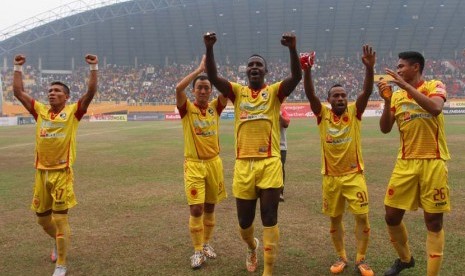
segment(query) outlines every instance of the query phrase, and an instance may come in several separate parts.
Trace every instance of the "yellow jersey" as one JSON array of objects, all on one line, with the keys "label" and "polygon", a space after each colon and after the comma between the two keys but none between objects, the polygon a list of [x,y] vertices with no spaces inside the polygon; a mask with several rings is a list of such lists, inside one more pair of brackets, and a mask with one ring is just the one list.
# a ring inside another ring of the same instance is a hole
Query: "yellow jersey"
[{"label": "yellow jersey", "polygon": [[76,155],[76,135],[79,123],[84,114],[79,112],[79,102],[74,104],[67,105],[57,114],[53,113],[48,106],[33,100],[32,104],[34,109],[32,114],[37,122],[36,127],[35,167],[38,169],[50,170],[67,168],[73,165]]},{"label": "yellow jersey", "polygon": [[179,109],[182,122],[184,137],[184,154],[185,158],[197,159],[202,160],[207,160],[217,156],[220,151],[218,129],[219,131],[219,120],[221,113],[225,107],[216,99],[209,103],[206,109],[202,109],[188,99],[187,99],[185,104]]},{"label": "yellow jersey", "polygon": [[334,176],[340,176],[352,173],[360,172],[364,170],[364,164],[362,156],[361,143],[361,114],[357,113],[356,105],[352,103],[348,105],[346,111],[340,116],[335,115],[329,107],[322,105],[321,112],[317,116],[317,121],[319,129],[321,145],[321,173],[325,175]]},{"label": "yellow jersey", "polygon": [[232,92],[228,97],[234,103],[235,117],[235,144],[236,158],[263,158],[275,156],[280,157],[280,129],[279,120],[280,106],[284,99],[284,95],[279,92],[281,81],[268,86],[266,85],[261,89],[256,91],[237,83],[230,82]]},{"label": "yellow jersey", "polygon": [[[400,135],[400,145],[398,154],[398,158],[403,159],[438,159],[449,160],[450,156],[446,142],[444,127],[444,114],[441,112],[437,117],[424,110],[405,90],[400,89],[394,92],[391,99],[391,110],[395,115],[395,119],[399,129]],[[435,80],[423,81],[415,88],[427,97],[439,96],[446,100],[446,91],[445,86],[441,81]]]}]

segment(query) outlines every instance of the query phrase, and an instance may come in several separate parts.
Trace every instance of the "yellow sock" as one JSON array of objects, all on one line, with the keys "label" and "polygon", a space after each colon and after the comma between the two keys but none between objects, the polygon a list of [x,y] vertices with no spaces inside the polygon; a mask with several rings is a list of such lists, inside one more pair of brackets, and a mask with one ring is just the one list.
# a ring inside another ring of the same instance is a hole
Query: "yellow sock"
[{"label": "yellow sock", "polygon": [[273,270],[277,255],[278,248],[279,234],[279,229],[277,225],[270,227],[263,227],[264,259],[264,269],[263,276],[268,276],[273,274]]},{"label": "yellow sock", "polygon": [[427,276],[434,276],[438,275],[441,267],[443,256],[444,242],[445,244],[444,237],[444,231],[442,228],[440,232],[435,232],[427,231],[427,238],[426,245],[428,257],[427,264]]},{"label": "yellow sock", "polygon": [[409,248],[408,241],[407,231],[404,223],[402,221],[399,225],[395,226],[389,226],[388,224],[388,230],[391,240],[391,242],[397,252],[399,257],[402,262],[410,262],[411,258],[411,253]]},{"label": "yellow sock", "polygon": [[69,246],[70,240],[70,230],[68,220],[68,214],[53,214],[53,218],[56,224],[56,238],[57,254],[58,256],[56,264],[60,265],[66,265],[67,250]]},{"label": "yellow sock", "polygon": [[254,226],[253,224],[248,228],[244,229],[240,228],[240,233],[242,238],[247,244],[249,249],[255,249],[257,245],[256,244],[254,238]]},{"label": "yellow sock", "polygon": [[205,212],[203,216],[204,234],[204,243],[208,243],[210,239],[212,236],[215,225],[215,213],[207,213]]},{"label": "yellow sock", "polygon": [[56,237],[56,224],[51,214],[50,215],[44,216],[39,216],[37,217],[38,221],[38,224],[42,226],[43,230],[51,237],[55,239]]},{"label": "yellow sock", "polygon": [[189,226],[191,239],[194,247],[195,252],[196,251],[201,251],[203,250],[203,246],[204,240],[203,242],[204,235],[203,218],[202,216],[198,217],[195,217],[191,215],[189,221]]},{"label": "yellow sock", "polygon": [[355,215],[355,223],[356,221],[355,230],[356,244],[357,248],[356,263],[360,262],[360,261],[365,259],[367,249],[369,241],[370,231],[370,226],[368,220],[368,214],[357,214],[359,215]]},{"label": "yellow sock", "polygon": [[344,234],[345,232],[344,227],[342,223],[342,215],[341,215],[337,217],[331,217],[330,233],[333,244],[338,255],[340,257],[344,260],[347,261],[347,259],[344,242]]}]

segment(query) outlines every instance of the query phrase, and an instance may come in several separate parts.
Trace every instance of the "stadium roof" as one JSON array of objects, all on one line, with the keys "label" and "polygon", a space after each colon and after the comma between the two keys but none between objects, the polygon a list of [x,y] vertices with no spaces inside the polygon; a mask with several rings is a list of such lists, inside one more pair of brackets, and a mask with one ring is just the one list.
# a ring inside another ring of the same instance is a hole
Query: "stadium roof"
[{"label": "stadium roof", "polygon": [[399,51],[414,50],[423,52],[427,58],[453,58],[460,54],[465,44],[465,1],[461,0],[258,0],[136,0],[131,1],[120,1],[112,5],[98,7],[67,16],[67,11],[63,11],[57,19],[43,24],[31,23],[33,28],[0,41],[0,57],[10,59],[17,53],[27,54],[29,62],[37,65],[41,59],[41,67],[45,69],[71,69],[74,63],[81,64],[85,53],[97,53],[105,63],[120,65],[182,63],[189,62],[204,53],[202,34],[208,31],[216,31],[218,38],[215,53],[218,60],[242,61],[255,52],[269,59],[287,59],[288,53],[279,43],[282,32],[290,31],[295,32],[298,38],[298,49],[302,51],[314,49],[322,56],[353,56],[361,50],[361,44],[372,43],[379,55],[395,55]]}]

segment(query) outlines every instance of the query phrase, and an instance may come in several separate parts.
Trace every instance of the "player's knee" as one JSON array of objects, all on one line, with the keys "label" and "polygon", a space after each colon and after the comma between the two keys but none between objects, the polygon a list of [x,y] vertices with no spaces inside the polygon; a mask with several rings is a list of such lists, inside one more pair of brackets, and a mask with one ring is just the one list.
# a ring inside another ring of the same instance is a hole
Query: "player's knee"
[{"label": "player's knee", "polygon": [[53,214],[53,218],[56,224],[58,232],[59,231],[61,231],[67,227],[68,223],[68,215],[66,214]]},{"label": "player's knee", "polygon": [[37,222],[42,228],[46,229],[50,227],[51,224],[52,226],[52,216],[50,215],[46,215],[48,216],[38,216],[37,218]]},{"label": "player's knee", "polygon": [[241,229],[246,229],[250,227],[253,223],[253,218],[246,216],[242,216],[238,218],[238,222]]},{"label": "player's knee", "polygon": [[354,215],[356,222],[359,225],[368,225],[368,214],[358,214]]},{"label": "player's knee", "polygon": [[432,215],[428,216],[425,216],[425,223],[428,230],[429,231],[434,232],[440,232],[443,226],[443,222],[442,215],[441,216],[437,215]]},{"label": "player's knee", "polygon": [[274,212],[262,212],[261,216],[262,220],[263,226],[267,227],[271,227],[277,224],[277,214]]},{"label": "player's knee", "polygon": [[190,214],[195,217],[199,217],[202,216],[204,210],[203,205],[199,204],[194,204],[196,205],[190,205]]},{"label": "player's knee", "polygon": [[395,226],[399,225],[402,221],[402,217],[400,217],[390,214],[386,214],[385,217],[385,221],[388,226]]}]

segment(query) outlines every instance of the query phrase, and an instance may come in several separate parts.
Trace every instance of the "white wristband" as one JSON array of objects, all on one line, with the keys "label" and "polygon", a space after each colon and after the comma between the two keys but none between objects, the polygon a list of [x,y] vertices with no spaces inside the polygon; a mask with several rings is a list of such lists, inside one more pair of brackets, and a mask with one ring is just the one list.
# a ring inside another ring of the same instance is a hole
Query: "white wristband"
[{"label": "white wristband", "polygon": [[23,69],[22,65],[19,65],[15,64],[14,67],[14,71],[22,72],[23,71],[22,67]]},{"label": "white wristband", "polygon": [[98,64],[90,64],[90,69],[91,71],[95,71],[98,70]]}]

